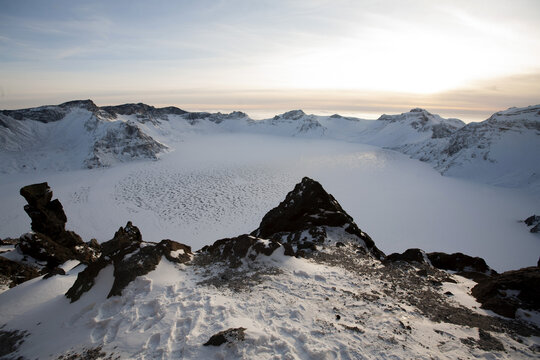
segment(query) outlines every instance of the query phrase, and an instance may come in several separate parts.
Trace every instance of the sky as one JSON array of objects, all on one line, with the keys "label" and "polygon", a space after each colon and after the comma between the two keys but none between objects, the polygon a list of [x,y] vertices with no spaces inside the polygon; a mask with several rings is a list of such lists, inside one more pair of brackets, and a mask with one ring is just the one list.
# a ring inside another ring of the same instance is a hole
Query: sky
[{"label": "sky", "polygon": [[189,111],[245,111],[254,118],[268,117],[281,112],[300,108],[317,114],[334,113],[374,118],[383,113],[400,113],[415,107],[422,107],[445,116],[471,121],[483,120],[494,112],[513,106],[540,104],[540,0],[443,1],[417,0],[315,0],[81,1],[0,0],[0,109],[15,109],[89,98],[101,106],[140,101],[156,106],[174,105]]}]

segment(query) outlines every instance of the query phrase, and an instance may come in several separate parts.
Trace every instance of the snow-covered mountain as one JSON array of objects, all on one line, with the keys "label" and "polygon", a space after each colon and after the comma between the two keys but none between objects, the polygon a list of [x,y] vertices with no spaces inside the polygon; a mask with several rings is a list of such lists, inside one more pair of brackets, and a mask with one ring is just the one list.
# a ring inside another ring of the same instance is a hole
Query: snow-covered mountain
[{"label": "snow-covered mountain", "polygon": [[0,112],[0,157],[2,161],[2,172],[8,172],[30,170],[60,170],[109,166],[119,162],[137,159],[156,159],[156,155],[168,147],[145,134],[136,124],[125,121],[115,121],[111,114],[98,108],[92,101],[74,101],[54,106]]},{"label": "snow-covered mountain", "polygon": [[418,108],[399,115],[382,115],[378,120],[367,120],[336,115],[328,116],[309,115],[300,110],[290,111],[269,119],[254,121],[245,113],[235,112],[228,114],[185,111],[175,107],[156,108],[145,104],[132,104],[98,107],[90,100],[69,102],[60,105],[18,110],[5,110],[0,113],[0,171],[6,173],[37,169],[51,169],[56,170],[99,167],[139,159],[157,159],[160,153],[175,150],[177,144],[193,133],[205,134],[225,132],[249,133],[310,138],[339,140],[373,145],[398,151],[430,164],[443,174],[474,179],[493,184],[507,186],[540,185],[540,163],[535,160],[540,151],[540,105],[523,108],[514,108],[499,112],[482,122],[465,124],[457,119],[445,119]]},{"label": "snow-covered mountain", "polygon": [[407,358],[424,359],[487,358],[516,359],[537,357],[540,350],[540,268],[535,266],[497,275],[482,259],[461,254],[427,253],[417,248],[386,256],[375,245],[375,241],[355,223],[334,198],[316,181],[304,177],[278,206],[268,212],[253,233],[219,240],[195,252],[188,246],[172,240],[147,242],[137,227],[130,222],[119,228],[111,240],[103,243],[58,240],[77,235],[65,230],[66,216],[58,200],[52,200],[52,192],[46,183],[27,186],[20,190],[28,202],[26,209],[32,220],[33,233],[3,242],[0,255],[1,280],[12,288],[0,293],[0,359],[168,359],[172,358],[193,359],[336,359]]},{"label": "snow-covered mountain", "polygon": [[540,162],[538,158],[540,151],[540,105],[521,108],[513,108],[493,114],[489,119],[479,123],[470,123],[448,136],[446,141],[437,143],[424,143],[426,147],[415,153],[410,147],[401,149],[417,158],[421,157],[434,165],[441,173],[453,176],[472,178],[498,185],[515,186],[521,186],[537,183],[540,179]]}]

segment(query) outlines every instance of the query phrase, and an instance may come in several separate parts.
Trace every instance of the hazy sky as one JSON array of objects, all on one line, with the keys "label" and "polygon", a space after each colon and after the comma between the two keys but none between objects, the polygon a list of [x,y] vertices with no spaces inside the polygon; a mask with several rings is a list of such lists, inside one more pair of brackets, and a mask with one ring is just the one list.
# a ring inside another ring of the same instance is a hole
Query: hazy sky
[{"label": "hazy sky", "polygon": [[0,108],[7,109],[58,103],[78,98],[91,98],[99,105],[141,101],[158,106],[175,105],[188,110],[244,110],[256,118],[295,108],[311,111],[363,115],[402,112],[419,105],[446,116],[460,117],[466,120],[481,120],[497,110],[540,103],[540,0],[441,1],[369,0],[345,1],[338,0],[206,1],[48,1],[0,0]]}]

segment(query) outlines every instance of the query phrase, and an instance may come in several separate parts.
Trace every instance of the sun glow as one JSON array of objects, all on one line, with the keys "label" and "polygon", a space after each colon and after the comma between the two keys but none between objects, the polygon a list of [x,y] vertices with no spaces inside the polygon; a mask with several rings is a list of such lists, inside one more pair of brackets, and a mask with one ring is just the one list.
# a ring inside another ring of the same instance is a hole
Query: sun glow
[{"label": "sun glow", "polygon": [[[270,59],[265,66],[267,73],[266,83],[271,83],[280,78],[280,85],[292,88],[315,89],[362,90],[400,92],[416,94],[432,94],[467,86],[472,83],[484,79],[502,77],[521,72],[535,70],[535,64],[512,51],[501,52],[501,38],[490,37],[495,26],[486,26],[488,35],[467,37],[462,34],[445,31],[428,31],[426,27],[398,24],[387,24],[383,27],[363,29],[357,33],[334,42],[321,45],[305,46],[302,52],[289,55],[278,55]],[[508,31],[506,39],[519,41],[518,36]]]}]

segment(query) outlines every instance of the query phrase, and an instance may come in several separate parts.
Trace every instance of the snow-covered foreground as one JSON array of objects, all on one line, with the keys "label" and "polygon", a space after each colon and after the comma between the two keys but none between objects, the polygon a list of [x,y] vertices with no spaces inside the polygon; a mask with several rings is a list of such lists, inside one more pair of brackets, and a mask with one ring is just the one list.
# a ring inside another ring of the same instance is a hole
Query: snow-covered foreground
[{"label": "snow-covered foreground", "polygon": [[[103,353],[124,359],[241,359],[397,359],[412,358],[419,359],[494,358],[493,342],[506,350],[497,349],[497,359],[532,358],[540,340],[537,336],[527,337],[497,332],[489,334],[490,344],[482,344],[482,333],[475,327],[467,326],[458,320],[450,323],[431,320],[430,303],[434,298],[436,307],[448,306],[460,314],[460,303],[484,315],[489,312],[472,308],[478,305],[468,293],[468,281],[456,275],[458,283],[453,285],[455,300],[447,299],[444,287],[434,290],[407,280],[411,275],[406,268],[396,268],[393,281],[387,278],[388,271],[377,260],[355,256],[351,264],[357,271],[302,258],[284,256],[282,248],[269,257],[261,255],[254,262],[246,261],[225,278],[223,264],[204,266],[176,265],[163,258],[156,270],[138,278],[123,291],[122,296],[105,297],[113,281],[112,265],[100,272],[93,288],[72,304],[63,294],[75,280],[78,268],[70,270],[67,276],[31,280],[0,295],[0,312],[9,329],[29,330],[31,334],[16,354],[25,358],[56,358],[61,354],[81,353],[85,349],[100,346]],[[226,328],[246,328],[245,340],[216,347],[201,346],[214,334]],[[417,307],[399,299],[411,297],[424,304]],[[486,327],[479,322],[491,320],[479,316],[474,326]],[[230,288],[235,276],[242,288]]]},{"label": "snow-covered foreground", "polygon": [[326,140],[235,134],[191,135],[176,144],[175,150],[163,155],[159,161],[140,161],[119,165],[111,168],[60,172],[34,172],[6,175],[1,177],[0,237],[15,237],[30,230],[29,220],[23,210],[24,200],[18,193],[22,186],[33,183],[47,181],[69,215],[67,229],[73,229],[86,240],[93,238],[103,241],[110,239],[119,226],[130,220],[139,227],[146,241],[157,241],[168,238],[199,248],[221,238],[249,232],[256,228],[264,214],[279,203],[290,189],[305,175],[319,180],[327,190],[337,198],[344,208],[376,242],[378,247],[387,253],[418,247],[428,251],[462,252],[483,258],[498,272],[536,264],[540,250],[540,240],[518,221],[538,211],[539,197],[517,189],[498,188],[442,176],[428,165],[395,152],[367,145]]}]

